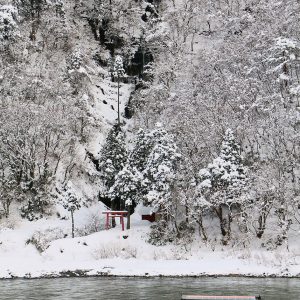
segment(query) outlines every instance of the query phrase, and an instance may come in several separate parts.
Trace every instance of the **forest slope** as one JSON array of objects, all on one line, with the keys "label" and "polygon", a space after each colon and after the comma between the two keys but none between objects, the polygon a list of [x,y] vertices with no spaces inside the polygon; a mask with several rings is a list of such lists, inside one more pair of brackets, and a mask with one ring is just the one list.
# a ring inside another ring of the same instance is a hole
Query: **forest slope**
[{"label": "forest slope", "polygon": [[[157,260],[156,249],[166,249],[164,260],[181,259],[188,275],[196,272],[191,263],[194,259],[205,266],[196,274],[207,273],[211,260],[222,261],[226,256],[237,257],[236,268],[222,270],[218,273],[299,275],[300,189],[300,34],[299,30],[300,4],[295,0],[278,1],[142,0],[131,1],[115,0],[0,0],[0,205],[0,250],[7,263],[1,276],[35,276],[30,263],[22,270],[17,268],[19,260],[9,259],[9,251],[15,249],[11,257],[19,259],[26,254],[38,261],[36,274],[42,274],[44,263],[54,253],[45,272],[52,272],[61,262],[59,248],[68,248],[63,258],[87,257],[87,265],[97,264],[98,258],[93,257],[97,240],[108,241],[118,239],[117,250],[125,243],[117,228],[106,232],[99,224],[102,209],[125,209],[134,213],[128,241],[133,240],[133,244],[123,259],[131,258]],[[155,224],[141,223],[137,208],[142,205],[158,216]],[[90,226],[77,224],[85,210],[92,211],[96,206],[101,210],[90,218]],[[165,262],[151,273],[178,274]],[[83,269],[85,258],[79,263],[67,262],[64,270]],[[110,274],[135,274],[124,259],[124,268]],[[264,266],[257,273],[247,272],[250,263]],[[95,246],[78,248],[85,239]],[[45,249],[35,239],[47,240]],[[139,245],[143,245],[147,258],[138,250]],[[89,267],[94,275],[103,269]]]}]

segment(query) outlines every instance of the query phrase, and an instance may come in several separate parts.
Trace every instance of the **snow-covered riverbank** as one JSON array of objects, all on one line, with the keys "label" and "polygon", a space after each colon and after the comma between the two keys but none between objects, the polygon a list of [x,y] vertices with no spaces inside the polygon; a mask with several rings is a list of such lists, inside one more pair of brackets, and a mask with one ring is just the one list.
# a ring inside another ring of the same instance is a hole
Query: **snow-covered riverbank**
[{"label": "snow-covered riverbank", "polygon": [[[70,232],[70,221],[54,218],[32,222],[17,220],[10,220],[12,229],[2,226],[0,230],[0,278],[24,277],[31,278],[69,276],[188,276],[269,276],[300,277],[300,251],[295,239],[295,243],[290,243],[288,252],[284,247],[273,251],[269,251],[262,249],[238,249],[230,247],[215,247],[213,252],[210,246],[206,246],[200,241],[195,241],[187,247],[171,245],[162,246],[158,247],[147,243],[147,235],[150,229],[148,221],[140,221],[140,216],[137,212],[132,219],[132,230],[122,232],[119,224],[115,229],[104,230],[73,239],[68,237],[59,238],[59,236]],[[87,222],[91,222],[92,212],[100,217],[103,206],[97,205],[90,210],[82,210],[74,218],[78,228],[85,229]],[[103,227],[104,221],[103,216],[96,226]]]}]

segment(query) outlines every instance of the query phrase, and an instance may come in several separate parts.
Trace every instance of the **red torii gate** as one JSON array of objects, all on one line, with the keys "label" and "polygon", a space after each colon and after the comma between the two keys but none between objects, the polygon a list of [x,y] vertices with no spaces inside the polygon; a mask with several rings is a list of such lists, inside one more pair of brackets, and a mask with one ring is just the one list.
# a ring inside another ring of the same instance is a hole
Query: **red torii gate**
[{"label": "red torii gate", "polygon": [[109,228],[109,218],[113,218],[118,217],[120,218],[120,223],[122,226],[122,231],[124,231],[124,216],[126,216],[128,212],[126,211],[103,211],[102,214],[106,214],[106,220],[105,227],[107,231]]}]

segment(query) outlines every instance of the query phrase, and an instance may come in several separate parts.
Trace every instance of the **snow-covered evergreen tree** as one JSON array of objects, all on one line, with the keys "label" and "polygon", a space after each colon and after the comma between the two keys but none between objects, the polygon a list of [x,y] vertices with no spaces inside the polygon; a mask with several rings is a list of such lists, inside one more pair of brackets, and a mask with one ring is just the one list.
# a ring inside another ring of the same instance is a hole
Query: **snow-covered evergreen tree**
[{"label": "snow-covered evergreen tree", "polygon": [[[242,159],[240,155],[240,150],[238,145],[235,140],[235,138],[231,129],[227,129],[224,136],[219,157],[215,158],[206,168],[200,170],[199,175],[200,184],[199,185],[200,190],[204,191],[207,189],[222,193],[226,198],[226,202],[231,203],[235,202],[234,196],[240,193],[246,182],[245,172],[245,168],[242,163]],[[220,200],[216,199],[216,201],[224,201],[224,199]]]},{"label": "snow-covered evergreen tree", "polygon": [[111,199],[115,199],[119,198],[122,202],[121,206],[131,205],[138,202],[142,200],[142,196],[145,192],[141,187],[145,188],[145,185],[142,185],[144,178],[143,172],[145,169],[147,162],[149,156],[154,144],[154,140],[152,134],[151,136],[150,131],[146,131],[142,129],[139,129],[135,137],[134,142],[134,146],[132,150],[128,154],[128,158],[127,162],[122,170],[115,174],[114,183],[110,188],[109,192],[109,196]]},{"label": "snow-covered evergreen tree", "polygon": [[104,145],[102,149],[100,158],[99,163],[100,173],[100,177],[103,183],[103,187],[101,193],[101,197],[109,201],[108,205],[110,205],[112,209],[119,209],[122,205],[120,197],[112,198],[110,197],[113,195],[109,195],[110,188],[114,185],[116,178],[117,174],[123,169],[126,163],[127,159],[127,150],[125,142],[125,134],[123,133],[118,125],[115,125],[109,132]]},{"label": "snow-covered evergreen tree", "polygon": [[154,144],[154,139],[152,134],[148,131],[146,131],[140,128],[137,133],[135,137],[134,146],[132,150],[130,152],[128,157],[128,161],[129,165],[135,168],[140,172],[141,172],[145,169],[147,161]]},{"label": "snow-covered evergreen tree", "polygon": [[122,208],[132,205],[134,201],[138,201],[138,196],[139,196],[142,177],[140,172],[134,168],[132,168],[127,164],[115,177],[115,181],[113,186],[109,189],[108,196],[112,199],[120,198],[122,202]]},{"label": "snow-covered evergreen tree", "polygon": [[153,140],[153,147],[147,159],[147,162],[143,171],[144,180],[142,184],[146,192],[144,198],[149,205],[160,209],[168,215],[171,213],[172,201],[172,187],[175,181],[176,177],[177,164],[181,156],[172,136],[168,134],[166,130],[164,130],[161,124],[157,124],[155,129],[151,131],[150,136]]},{"label": "snow-covered evergreen tree", "polygon": [[132,205],[133,202],[139,202],[143,200],[146,205],[149,205],[156,209],[160,209],[163,213],[170,214],[172,205],[172,187],[175,181],[175,177],[177,168],[177,164],[181,156],[172,136],[163,128],[161,124],[157,124],[153,130],[146,131],[142,130],[138,131],[135,145],[129,154],[127,164],[114,178],[115,181],[109,192],[110,197],[119,197],[128,205]]},{"label": "snow-covered evergreen tree", "polygon": [[113,68],[114,76],[118,77],[122,77],[125,73],[124,67],[123,64],[123,60],[122,56],[118,55],[115,58],[114,64]]},{"label": "snow-covered evergreen tree", "polygon": [[200,170],[199,175],[199,182],[198,186],[200,199],[202,199],[201,203],[207,206],[206,200],[210,204],[220,221],[221,232],[224,238],[224,242],[225,244],[230,237],[231,233],[232,211],[234,206],[239,210],[243,204],[241,201],[241,195],[245,189],[247,181],[246,180],[246,168],[244,167],[240,153],[240,149],[236,141],[233,133],[231,129],[227,129],[224,136],[219,157],[215,158],[207,167]]},{"label": "snow-covered evergreen tree", "polygon": [[100,175],[107,190],[113,185],[115,180],[115,176],[122,170],[125,165],[127,158],[127,151],[125,141],[125,134],[117,127],[119,126],[114,126],[109,132],[104,145],[101,151],[101,154],[99,162],[99,166],[101,170],[101,175]]},{"label": "snow-covered evergreen tree", "polygon": [[300,44],[297,40],[281,37],[276,39],[275,44],[269,51],[269,57],[267,61],[270,65],[271,68],[268,73],[272,73],[276,74],[277,79],[280,84],[280,89],[282,97],[295,97],[295,99],[298,99],[300,94],[300,88],[299,79],[297,74],[300,63]]},{"label": "snow-covered evergreen tree", "polygon": [[118,55],[117,55],[114,62],[113,71],[113,79],[117,78],[117,85],[118,83],[117,90],[117,109],[118,117],[117,122],[118,120],[118,126],[120,127],[121,122],[120,119],[120,78],[124,76],[125,75],[125,71],[123,67],[123,60],[122,56]]},{"label": "snow-covered evergreen tree", "polygon": [[115,181],[113,186],[109,189],[108,196],[114,202],[120,200],[120,209],[125,209],[128,211],[127,220],[127,229],[130,229],[130,214],[132,213],[133,209],[132,209],[135,204],[138,203],[141,196],[141,188],[142,176],[140,172],[136,169],[127,164],[115,177]]},{"label": "snow-covered evergreen tree", "polygon": [[72,182],[69,181],[66,185],[63,186],[59,196],[59,202],[64,208],[70,212],[71,216],[72,227],[71,230],[72,234],[72,238],[74,238],[74,213],[75,211],[80,209],[83,204],[83,201],[76,190]]}]

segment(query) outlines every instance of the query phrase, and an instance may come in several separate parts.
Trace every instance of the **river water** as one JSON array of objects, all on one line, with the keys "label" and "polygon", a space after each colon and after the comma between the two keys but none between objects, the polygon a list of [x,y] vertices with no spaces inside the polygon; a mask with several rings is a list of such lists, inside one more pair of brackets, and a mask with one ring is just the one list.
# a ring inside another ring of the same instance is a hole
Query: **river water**
[{"label": "river water", "polygon": [[137,300],[141,299],[146,300],[160,299],[177,300],[181,300],[181,294],[198,294],[196,293],[215,295],[261,295],[263,300],[300,300],[300,279],[282,279],[230,278],[137,278],[93,277],[95,278],[69,278],[22,280],[23,279],[5,280],[0,280],[0,300],[17,300],[21,299],[32,300],[94,300],[103,299],[113,300],[120,299]]}]

